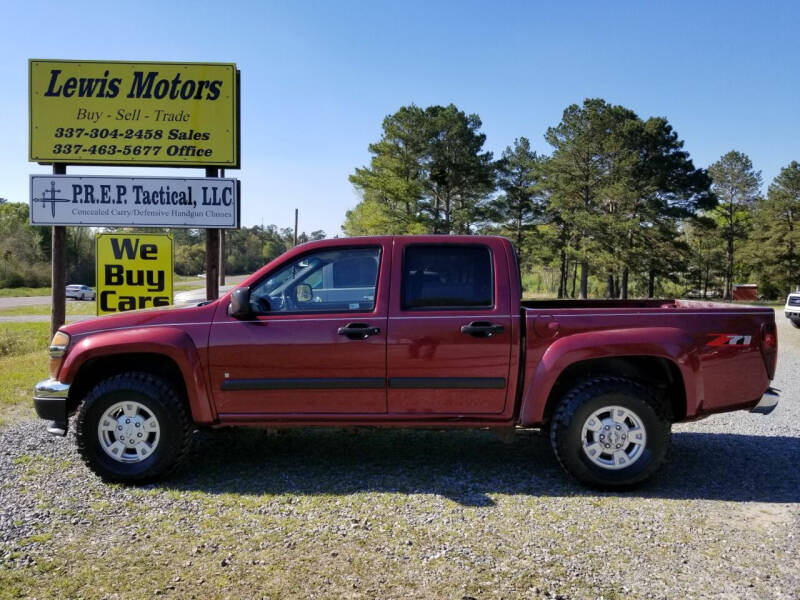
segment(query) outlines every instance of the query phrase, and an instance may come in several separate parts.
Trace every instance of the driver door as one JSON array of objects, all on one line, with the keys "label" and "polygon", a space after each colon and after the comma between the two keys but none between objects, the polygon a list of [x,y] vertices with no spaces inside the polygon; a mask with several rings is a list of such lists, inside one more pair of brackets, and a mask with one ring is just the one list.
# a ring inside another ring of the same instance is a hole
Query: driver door
[{"label": "driver door", "polygon": [[288,260],[251,287],[251,303],[256,315],[250,320],[237,320],[227,315],[227,306],[221,306],[211,330],[209,350],[210,373],[218,413],[223,419],[227,415],[313,414],[318,415],[386,413],[386,336],[391,249],[389,244],[344,247],[328,246]]}]

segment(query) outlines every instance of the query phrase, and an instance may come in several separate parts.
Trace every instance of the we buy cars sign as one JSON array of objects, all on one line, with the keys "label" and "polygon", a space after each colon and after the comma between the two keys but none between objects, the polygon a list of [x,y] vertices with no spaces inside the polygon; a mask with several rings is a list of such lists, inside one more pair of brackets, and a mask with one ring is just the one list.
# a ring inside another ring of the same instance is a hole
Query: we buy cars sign
[{"label": "we buy cars sign", "polygon": [[96,247],[97,315],[104,315],[123,311],[171,305],[173,296],[173,245],[172,236],[168,234],[98,234],[96,238]]}]

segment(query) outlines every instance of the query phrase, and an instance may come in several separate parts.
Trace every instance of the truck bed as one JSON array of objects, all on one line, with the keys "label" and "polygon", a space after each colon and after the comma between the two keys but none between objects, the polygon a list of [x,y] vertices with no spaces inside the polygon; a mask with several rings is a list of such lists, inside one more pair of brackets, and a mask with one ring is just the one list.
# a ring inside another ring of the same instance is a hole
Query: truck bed
[{"label": "truck bed", "polygon": [[[522,317],[525,323],[525,364],[526,384],[540,386],[547,373],[560,372],[561,354],[572,355],[574,360],[598,360],[597,371],[608,370],[609,359],[633,357],[659,359],[673,371],[672,378],[694,383],[685,386],[682,416],[688,419],[711,413],[750,407],[761,397],[774,374],[777,347],[773,308],[716,302],[673,299],[647,299],[643,300],[566,300],[522,301]],[[543,414],[531,415],[523,409],[522,422],[541,421]],[[536,395],[535,389],[526,392]]]},{"label": "truck bed", "polygon": [[632,299],[628,300],[604,299],[576,300],[572,299],[550,300],[526,300],[522,299],[521,307],[533,310],[552,309],[663,309],[703,310],[712,309],[723,311],[770,312],[772,308],[757,306],[708,301],[675,299]]}]

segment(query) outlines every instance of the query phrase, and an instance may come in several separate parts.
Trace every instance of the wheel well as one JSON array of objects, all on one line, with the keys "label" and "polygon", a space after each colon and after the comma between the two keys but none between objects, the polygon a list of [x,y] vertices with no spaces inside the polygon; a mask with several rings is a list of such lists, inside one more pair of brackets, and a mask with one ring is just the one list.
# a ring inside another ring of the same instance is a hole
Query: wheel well
[{"label": "wheel well", "polygon": [[681,420],[686,414],[686,395],[682,374],[675,363],[665,358],[653,356],[622,356],[579,361],[568,366],[559,376],[549,394],[545,410],[544,419],[548,423],[559,399],[578,381],[603,376],[625,377],[655,388],[668,411],[672,421]]},{"label": "wheel well", "polygon": [[88,360],[78,371],[70,387],[68,412],[73,412],[78,406],[89,390],[102,380],[112,376],[127,372],[144,372],[160,376],[169,381],[188,407],[188,398],[185,382],[178,366],[171,358],[165,355],[152,353],[127,353],[100,357]]}]

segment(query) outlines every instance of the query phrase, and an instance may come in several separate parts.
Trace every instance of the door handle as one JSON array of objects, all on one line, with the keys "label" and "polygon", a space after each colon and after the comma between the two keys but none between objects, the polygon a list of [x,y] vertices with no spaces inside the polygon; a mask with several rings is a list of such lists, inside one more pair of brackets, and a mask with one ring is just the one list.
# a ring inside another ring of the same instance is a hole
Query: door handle
[{"label": "door handle", "polygon": [[478,338],[482,338],[491,337],[495,334],[502,333],[504,330],[504,326],[502,325],[484,321],[475,321],[463,326],[460,329],[462,333]]},{"label": "door handle", "polygon": [[367,324],[361,323],[350,323],[345,326],[338,328],[337,333],[353,340],[361,340],[366,339],[371,336],[380,334],[380,328],[376,327],[372,327]]}]

